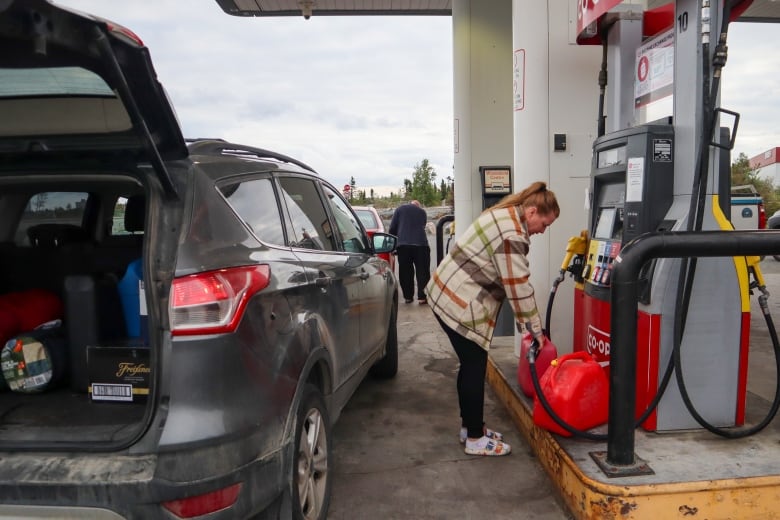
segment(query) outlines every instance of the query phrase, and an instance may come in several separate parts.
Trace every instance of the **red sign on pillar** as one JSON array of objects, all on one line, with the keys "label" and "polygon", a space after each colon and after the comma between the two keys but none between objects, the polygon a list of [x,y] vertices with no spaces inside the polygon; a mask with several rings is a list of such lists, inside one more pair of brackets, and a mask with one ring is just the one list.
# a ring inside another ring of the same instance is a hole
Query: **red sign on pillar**
[{"label": "red sign on pillar", "polygon": [[586,28],[592,23],[597,22],[598,18],[614,7],[621,3],[622,0],[577,0],[577,38],[589,38],[595,36],[595,34],[590,34],[582,35]]}]

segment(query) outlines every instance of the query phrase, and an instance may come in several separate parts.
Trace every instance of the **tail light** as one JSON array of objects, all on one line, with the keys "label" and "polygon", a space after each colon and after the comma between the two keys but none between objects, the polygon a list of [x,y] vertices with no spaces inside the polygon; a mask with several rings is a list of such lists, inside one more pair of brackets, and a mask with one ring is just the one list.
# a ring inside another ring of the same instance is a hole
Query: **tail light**
[{"label": "tail light", "polygon": [[143,47],[144,45],[140,37],[137,36],[134,32],[127,28],[123,26],[105,19],[108,30],[114,35],[123,38],[140,47]]},{"label": "tail light", "polygon": [[241,488],[241,482],[213,492],[182,499],[168,501],[161,503],[164,507],[179,518],[190,518],[207,514],[224,509],[234,504],[237,498]]},{"label": "tail light", "polygon": [[266,265],[255,265],[229,268],[199,273],[174,279],[171,292],[169,316],[173,335],[192,335],[230,333],[236,329],[251,296],[268,286],[270,279],[270,267]]},{"label": "tail light", "polygon": [[767,222],[767,218],[765,208],[763,203],[758,203],[758,229],[766,229]]}]

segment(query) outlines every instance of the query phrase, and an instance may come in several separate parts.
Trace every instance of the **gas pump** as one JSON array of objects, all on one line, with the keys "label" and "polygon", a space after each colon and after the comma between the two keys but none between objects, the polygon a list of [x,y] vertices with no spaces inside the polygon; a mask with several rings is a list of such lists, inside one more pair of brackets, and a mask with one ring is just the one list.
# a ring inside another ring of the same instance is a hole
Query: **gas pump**
[{"label": "gas pump", "polygon": [[[720,179],[730,172],[722,166],[726,149],[710,150],[710,138],[704,129],[691,126],[691,119],[706,129],[713,114],[703,117],[701,104],[690,98],[707,98],[710,89],[709,78],[701,78],[695,53],[683,53],[679,50],[697,48],[688,38],[697,37],[678,28],[674,35],[674,118],[631,126],[624,123],[636,121],[634,76],[618,76],[611,89],[612,126],[594,142],[591,175],[589,218],[590,241],[580,282],[575,286],[573,350],[590,352],[608,372],[610,355],[610,274],[624,244],[646,232],[726,229],[730,226],[719,203],[724,184]],[[640,417],[657,394],[674,353],[681,356],[686,393],[700,415],[718,428],[744,424],[748,344],[750,319],[748,271],[743,257],[694,259],[692,272],[681,259],[661,259],[649,262],[642,270],[639,309],[637,320],[636,417]],[[675,380],[671,380],[654,411],[641,424],[647,430],[660,431],[699,428],[699,424],[687,409]],[[600,33],[616,46],[608,55],[613,65],[628,55],[634,58],[643,39],[641,18],[637,24],[636,12],[623,18],[614,12]],[[693,2],[677,1],[676,8],[698,26],[700,13]],[[684,299],[680,297],[683,285],[690,290]],[[700,176],[701,166],[708,175]],[[640,75],[648,70],[639,68]]]},{"label": "gas pump", "polygon": [[645,125],[608,134],[598,139],[594,145],[591,191],[593,202],[589,225],[591,238],[582,273],[582,282],[575,292],[574,350],[581,348],[587,351],[608,370],[609,361],[610,277],[613,265],[623,244],[646,232],[670,229],[673,223],[664,220],[673,200],[672,188],[673,172],[672,150],[673,146],[673,128],[669,123]]}]

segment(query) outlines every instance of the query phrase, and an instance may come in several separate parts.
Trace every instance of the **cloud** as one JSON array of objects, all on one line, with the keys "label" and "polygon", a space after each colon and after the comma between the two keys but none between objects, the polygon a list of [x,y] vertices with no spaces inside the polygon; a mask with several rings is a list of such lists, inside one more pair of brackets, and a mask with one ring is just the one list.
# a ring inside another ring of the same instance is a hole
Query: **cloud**
[{"label": "cloud", "polygon": [[451,17],[377,17],[291,17],[247,18],[227,16],[213,0],[134,0],[130,2],[107,2],[103,0],[60,0],[56,2],[112,20],[134,31],[149,48],[158,77],[168,92],[186,137],[218,137],[279,152],[308,163],[339,188],[354,178],[361,189],[375,186],[403,186],[403,178],[410,178],[415,165],[427,157],[433,166],[451,174],[453,159],[452,42]]},{"label": "cloud", "polygon": [[[148,45],[160,80],[166,87],[187,137],[219,137],[277,151],[307,162],[338,187],[355,178],[359,187],[396,186],[396,192],[422,160],[427,158],[441,179],[453,174],[452,21],[451,17],[316,17],[248,18],[227,16],[213,0],[135,0],[128,2],[97,0],[59,0],[61,4],[106,17],[135,31]],[[741,113],[734,158],[741,152],[751,157],[780,144],[780,30],[776,24],[733,23],[729,33],[729,58],[723,73],[721,106]]]},{"label": "cloud", "polygon": [[732,152],[732,160],[736,158],[740,152],[752,157],[772,148],[780,145],[780,58],[777,50],[780,46],[780,28],[777,24],[757,23],[734,23],[729,25],[728,46],[728,59],[723,71],[721,107],[741,113],[735,148]]}]

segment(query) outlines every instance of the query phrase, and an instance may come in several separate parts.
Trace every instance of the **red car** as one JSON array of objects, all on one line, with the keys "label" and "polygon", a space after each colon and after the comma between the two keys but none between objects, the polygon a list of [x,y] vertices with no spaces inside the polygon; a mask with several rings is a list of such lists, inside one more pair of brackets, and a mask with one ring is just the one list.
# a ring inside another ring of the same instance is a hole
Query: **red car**
[{"label": "red car", "polygon": [[[370,206],[353,206],[353,209],[365,228],[370,238],[373,236],[374,232],[386,232],[384,224],[380,216],[375,208]],[[390,264],[391,269],[395,272],[396,258],[392,253],[379,253],[378,256],[386,261]]]}]

